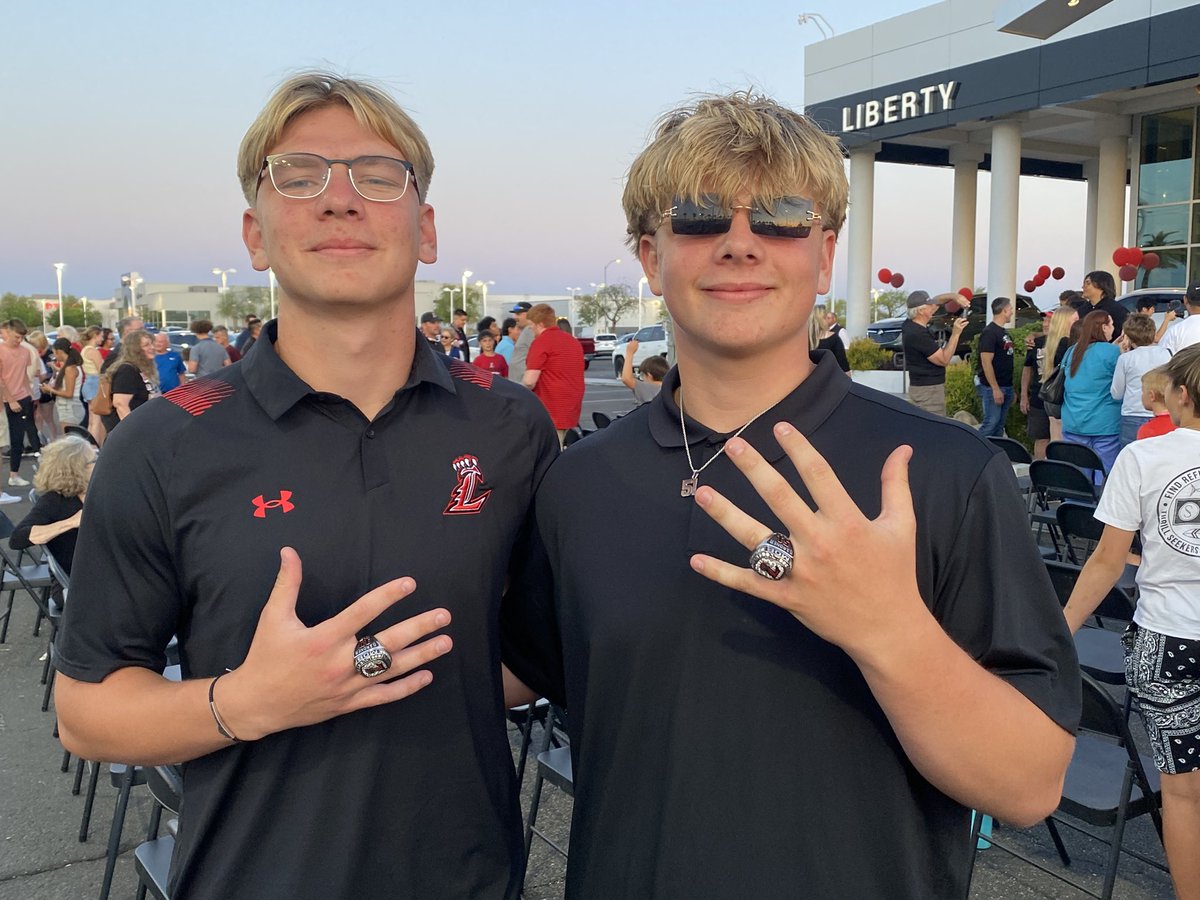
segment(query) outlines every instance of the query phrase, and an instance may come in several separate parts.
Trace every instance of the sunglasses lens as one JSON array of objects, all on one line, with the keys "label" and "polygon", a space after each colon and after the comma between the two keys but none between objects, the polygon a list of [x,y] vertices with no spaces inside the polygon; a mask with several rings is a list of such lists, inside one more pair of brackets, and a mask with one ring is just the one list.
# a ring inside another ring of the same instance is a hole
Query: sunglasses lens
[{"label": "sunglasses lens", "polygon": [[756,209],[751,212],[751,229],[753,233],[765,236],[797,238],[805,238],[809,236],[813,219],[812,202],[804,198],[794,197],[783,197],[775,200],[772,209],[764,211]]},{"label": "sunglasses lens", "polygon": [[722,234],[730,230],[732,219],[728,213],[715,198],[705,195],[699,203],[688,200],[675,199],[670,217],[672,232],[677,235],[704,236]]}]

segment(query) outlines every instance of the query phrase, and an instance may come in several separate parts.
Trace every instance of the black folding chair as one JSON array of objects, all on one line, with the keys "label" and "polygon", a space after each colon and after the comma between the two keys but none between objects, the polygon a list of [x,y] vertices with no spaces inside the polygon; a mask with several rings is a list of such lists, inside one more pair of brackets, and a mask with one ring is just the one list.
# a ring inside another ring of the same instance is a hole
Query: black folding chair
[{"label": "black folding chair", "polygon": [[[1097,608],[1096,625],[1086,625],[1077,631],[1074,641],[1081,669],[1099,681],[1116,686],[1125,686],[1124,650],[1119,632],[1100,627],[1098,615],[1102,610],[1109,619],[1126,624],[1132,619],[1133,603],[1120,587],[1114,587]],[[1069,563],[1047,560],[1045,564],[1060,604],[1066,606],[1082,568]]]},{"label": "black folding chair", "polygon": [[517,767],[516,768],[518,785],[522,784],[529,751],[532,745],[534,724],[540,724],[544,729],[548,728],[548,717],[550,710],[549,700],[542,698],[531,704],[527,704],[506,710],[506,718],[518,728],[521,738]]},{"label": "black folding chair", "polygon": [[[1150,759],[1138,753],[1121,708],[1103,686],[1085,672],[1082,676],[1082,709],[1080,729],[1057,811],[1045,820],[1064,866],[1070,867],[1071,861],[1056,825],[1060,825],[1109,845],[1101,891],[1097,893],[1087,886],[1009,846],[994,833],[987,839],[991,844],[1092,897],[1107,900],[1111,898],[1122,852],[1163,871],[1167,868],[1160,862],[1122,846],[1125,824],[1130,820],[1149,813],[1161,840],[1162,836],[1160,778]],[[1112,828],[1111,840],[1069,821],[1066,816],[1096,828]],[[977,845],[981,816],[976,816],[971,835],[972,846]],[[968,891],[974,863],[973,853],[968,874]]]},{"label": "black folding chair", "polygon": [[1031,513],[1031,526],[1037,525],[1035,537],[1040,542],[1043,527],[1048,528],[1056,553],[1060,554],[1055,507],[1066,499],[1093,505],[1097,502],[1096,490],[1091,479],[1083,469],[1071,463],[1052,460],[1034,460],[1028,468],[1032,494]]},{"label": "black folding chair", "polygon": [[1014,439],[1006,437],[989,437],[988,440],[995,446],[1003,450],[1013,464],[1029,464],[1033,461],[1029,450],[1022,444]]},{"label": "black folding chair", "polygon": [[529,856],[534,835],[538,837],[564,858],[568,856],[567,850],[554,841],[535,825],[540,805],[543,786],[548,781],[573,798],[573,771],[570,747],[566,740],[565,715],[561,709],[552,706],[543,740],[536,758],[537,768],[530,807],[526,824],[525,843],[526,861]]},{"label": "black folding chair", "polygon": [[6,642],[16,591],[25,590],[39,607],[34,629],[34,636],[39,635],[41,622],[50,616],[50,596],[54,583],[48,567],[35,548],[13,552],[8,544],[15,527],[7,514],[0,510],[0,572],[2,576],[0,591],[7,593],[6,611],[0,615],[0,643]]},{"label": "black folding chair", "polygon": [[1085,445],[1063,440],[1048,442],[1046,450],[1046,459],[1070,463],[1095,474],[1094,483],[1103,484],[1106,473],[1103,463],[1098,455],[1092,448]]},{"label": "black folding chair", "polygon": [[597,429],[601,429],[607,427],[612,421],[611,417],[604,413],[599,411],[594,411],[592,414],[593,421]]},{"label": "black folding chair", "polygon": [[585,435],[579,428],[572,428],[567,430],[564,436],[563,443],[564,448],[582,440]]},{"label": "black folding chair", "polygon": [[144,900],[148,892],[157,900],[170,900],[167,883],[178,823],[177,819],[170,819],[167,824],[168,833],[160,837],[159,833],[163,809],[177,817],[181,806],[182,786],[182,771],[176,766],[160,766],[146,770],[146,784],[155,802],[150,818],[146,841],[134,850],[134,861],[139,883],[136,900]]},{"label": "black folding chair", "polygon": [[80,437],[86,440],[94,446],[98,446],[97,441],[87,428],[78,424],[69,424],[64,426],[64,433],[67,435],[72,435]]},{"label": "black folding chair", "polygon": [[1103,535],[1104,524],[1095,518],[1095,505],[1073,501],[1062,501],[1055,510],[1056,523],[1062,536],[1067,561],[1077,565],[1082,565],[1092,553]]}]

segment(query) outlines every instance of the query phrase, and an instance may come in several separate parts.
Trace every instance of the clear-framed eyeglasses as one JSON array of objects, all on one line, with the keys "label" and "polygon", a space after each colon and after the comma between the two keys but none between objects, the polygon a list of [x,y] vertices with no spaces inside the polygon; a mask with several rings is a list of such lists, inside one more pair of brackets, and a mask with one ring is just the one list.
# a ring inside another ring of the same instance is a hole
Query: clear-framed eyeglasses
[{"label": "clear-framed eyeglasses", "polygon": [[411,180],[419,196],[413,164],[405,160],[383,156],[362,156],[351,160],[341,159],[328,159],[313,153],[286,153],[266,156],[261,170],[268,175],[273,186],[281,195],[295,199],[309,199],[319,196],[328,186],[332,165],[339,164],[347,166],[350,181],[357,193],[365,199],[378,202],[395,202],[403,197]]}]

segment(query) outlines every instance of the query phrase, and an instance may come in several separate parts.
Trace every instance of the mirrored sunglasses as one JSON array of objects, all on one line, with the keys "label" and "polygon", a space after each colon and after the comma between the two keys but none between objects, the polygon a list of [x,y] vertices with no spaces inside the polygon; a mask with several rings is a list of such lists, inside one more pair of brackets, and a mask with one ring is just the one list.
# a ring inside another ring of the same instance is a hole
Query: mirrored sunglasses
[{"label": "mirrored sunglasses", "polygon": [[708,236],[727,233],[731,229],[734,212],[739,209],[748,209],[751,233],[763,236],[795,238],[807,238],[811,232],[813,224],[821,222],[821,216],[813,211],[813,201],[800,197],[781,197],[774,200],[765,208],[759,204],[727,207],[714,195],[701,195],[699,202],[676,197],[671,208],[662,213],[662,217],[670,220],[672,232],[677,235],[696,236]]}]

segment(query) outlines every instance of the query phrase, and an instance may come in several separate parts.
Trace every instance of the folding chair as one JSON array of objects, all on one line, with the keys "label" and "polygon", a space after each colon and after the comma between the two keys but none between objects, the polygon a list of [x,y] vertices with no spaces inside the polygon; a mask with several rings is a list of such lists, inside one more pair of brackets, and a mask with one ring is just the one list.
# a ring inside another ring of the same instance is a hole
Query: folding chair
[{"label": "folding chair", "polygon": [[178,823],[177,818],[167,822],[168,835],[159,836],[162,810],[166,810],[177,817],[181,806],[182,778],[180,768],[173,766],[161,766],[146,770],[146,783],[155,803],[150,818],[146,841],[134,850],[134,859],[139,885],[136,896],[137,900],[144,900],[148,891],[157,900],[170,900],[167,883]]},{"label": "folding chair", "polygon": [[69,424],[64,426],[64,433],[67,435],[74,435],[83,438],[93,445],[98,447],[97,441],[87,428],[81,425],[75,424]]},{"label": "folding chair", "polygon": [[1034,460],[1029,468],[1032,497],[1031,512],[1031,526],[1037,525],[1035,539],[1040,542],[1042,528],[1048,527],[1056,553],[1062,553],[1059,549],[1057,522],[1054,507],[1066,499],[1094,505],[1097,501],[1096,491],[1091,479],[1083,469],[1071,463],[1051,460]]},{"label": "folding chair", "polygon": [[521,736],[521,741],[516,772],[519,786],[523,784],[523,777],[532,740],[533,725],[540,722],[544,730],[549,727],[547,723],[550,706],[549,701],[544,698],[540,698],[534,703],[511,708],[506,711],[507,720],[516,725]]},{"label": "folding chair", "polygon": [[1095,518],[1095,505],[1073,501],[1062,501],[1055,510],[1056,523],[1063,539],[1067,561],[1077,565],[1083,565],[1094,550],[1103,535],[1104,524]]},{"label": "folding chair", "polygon": [[[54,583],[47,565],[31,550],[17,551],[15,558],[7,544],[14,530],[14,525],[6,513],[0,510],[0,564],[2,575],[0,590],[7,593],[7,604],[5,612],[0,615],[0,643],[5,643],[16,591],[25,590],[38,606],[38,615],[35,623],[34,636],[39,635],[41,622],[50,616],[50,593]],[[28,556],[29,562],[23,562]]]},{"label": "folding chair", "polygon": [[995,446],[1003,450],[1011,462],[1017,464],[1029,464],[1033,461],[1030,453],[1024,445],[1014,439],[1006,437],[989,437],[988,440]]},{"label": "folding chair", "polygon": [[[1044,865],[997,839],[994,831],[989,840],[995,846],[1092,897],[1107,900],[1111,898],[1122,852],[1163,871],[1166,866],[1121,845],[1126,822],[1149,813],[1161,840],[1162,836],[1160,778],[1150,759],[1138,753],[1121,708],[1103,686],[1084,672],[1082,678],[1082,709],[1080,730],[1057,811],[1045,820],[1064,866],[1070,867],[1071,861],[1057,829],[1058,824],[1107,844],[1109,848],[1101,891],[1096,893],[1080,882]],[[1067,820],[1064,815],[1092,826],[1113,828],[1112,839],[1108,840]],[[981,816],[976,816],[970,840],[977,842]],[[974,858],[972,854],[968,878],[968,890],[973,872]]]},{"label": "folding chair", "polygon": [[[1081,669],[1095,679],[1114,686],[1125,686],[1124,650],[1119,633],[1102,627],[1086,625],[1076,633],[1074,641]],[[1081,570],[1079,566],[1047,559],[1045,565],[1061,605],[1066,606]],[[1107,618],[1127,623],[1132,618],[1133,608],[1130,600],[1120,588],[1114,587],[1096,610],[1108,613]]]},{"label": "folding chair", "polygon": [[601,429],[607,427],[612,421],[611,417],[604,413],[599,411],[594,411],[592,414],[593,421],[597,429]]},{"label": "folding chair", "polygon": [[566,431],[563,442],[564,448],[582,440],[585,435],[579,428],[571,428]]},{"label": "folding chair", "polygon": [[[565,743],[565,714],[557,707],[551,706],[546,731],[536,759],[537,769],[531,802],[526,824],[525,849],[527,863],[531,848],[533,836],[537,836],[566,859],[568,852],[535,826],[544,783],[548,781],[573,798],[573,771],[570,746]],[[561,745],[551,747],[551,743],[558,743],[561,736]]]},{"label": "folding chair", "polygon": [[1048,442],[1046,450],[1046,459],[1071,463],[1093,474],[1093,482],[1098,485],[1102,485],[1107,475],[1103,463],[1098,455],[1092,448],[1085,445],[1063,440]]}]

